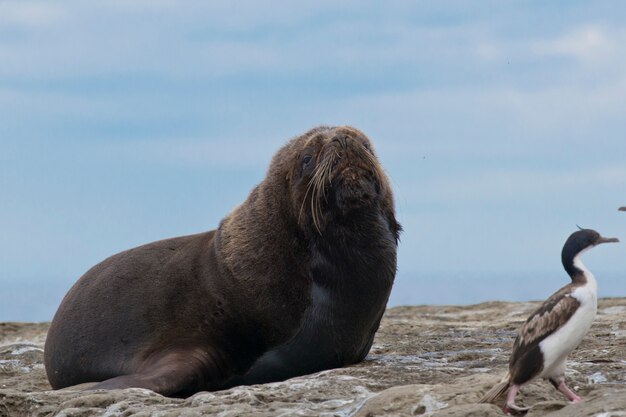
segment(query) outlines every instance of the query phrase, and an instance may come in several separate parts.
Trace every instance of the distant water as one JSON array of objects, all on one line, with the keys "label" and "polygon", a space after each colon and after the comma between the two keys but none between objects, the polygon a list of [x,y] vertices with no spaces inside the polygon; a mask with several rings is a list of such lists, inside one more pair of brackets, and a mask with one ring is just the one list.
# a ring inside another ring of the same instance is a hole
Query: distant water
[{"label": "distant water", "polygon": [[[399,276],[395,283],[388,305],[390,307],[402,305],[440,304],[464,305],[496,300],[505,301],[520,301],[543,300],[564,285],[571,281],[564,271],[557,272],[509,272],[482,274],[472,273],[446,273],[416,274],[409,276]],[[626,273],[607,272],[597,269],[592,271],[598,280],[598,297],[626,297]]]},{"label": "distant water", "polygon": [[[569,281],[565,273],[508,273],[483,274],[456,273],[401,274],[397,277],[388,306],[431,304],[452,304],[456,305],[473,304],[492,300],[515,301],[542,300]],[[0,281],[0,322],[9,321],[39,322],[51,320],[60,302],[74,281],[54,281],[38,282],[33,280],[16,282]],[[626,274],[599,271],[593,271],[597,278],[600,297],[626,297]]]}]

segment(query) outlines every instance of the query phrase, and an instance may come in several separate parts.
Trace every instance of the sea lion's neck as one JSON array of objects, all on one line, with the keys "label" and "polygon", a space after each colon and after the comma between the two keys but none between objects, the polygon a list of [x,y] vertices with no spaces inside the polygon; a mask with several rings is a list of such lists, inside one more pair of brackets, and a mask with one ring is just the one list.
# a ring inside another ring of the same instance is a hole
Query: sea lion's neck
[{"label": "sea lion's neck", "polygon": [[358,214],[348,221],[337,221],[322,234],[311,238],[310,251],[311,260],[310,265],[311,277],[314,282],[320,285],[333,288],[338,291],[344,290],[354,292],[354,287],[362,287],[366,285],[392,285],[388,280],[380,277],[391,277],[395,276],[396,260],[396,245],[395,237],[384,217],[380,213],[371,212],[361,215],[360,219]]},{"label": "sea lion's neck", "polygon": [[[383,216],[373,215],[364,222],[362,218],[359,226],[338,222],[333,224],[332,230],[310,240],[308,265],[311,282],[310,302],[303,322],[318,333],[323,329],[327,342],[321,345],[333,346],[340,339],[354,348],[358,358],[365,356],[371,345],[373,336],[386,305],[396,272],[396,243],[395,236]],[[360,343],[358,335],[369,332],[371,336],[366,343]],[[327,317],[333,317],[332,321],[328,322]],[[341,360],[349,360],[345,357]]]},{"label": "sea lion's neck", "polygon": [[[245,202],[236,208],[221,222],[216,235],[216,250],[222,254],[221,261],[228,270],[238,279],[245,280],[249,279],[261,281],[265,279],[277,281],[281,275],[281,271],[293,269],[291,265],[298,259],[304,256],[305,244],[293,236],[296,227],[291,220],[290,209],[284,198],[280,198],[274,190],[261,183],[251,193]],[[260,277],[258,271],[265,271],[266,277]]]}]

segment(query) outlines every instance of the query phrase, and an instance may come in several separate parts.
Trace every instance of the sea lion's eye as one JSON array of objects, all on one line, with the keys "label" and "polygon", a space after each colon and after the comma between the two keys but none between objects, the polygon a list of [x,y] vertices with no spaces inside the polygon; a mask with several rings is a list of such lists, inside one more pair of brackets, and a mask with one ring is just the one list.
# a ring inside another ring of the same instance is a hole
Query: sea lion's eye
[{"label": "sea lion's eye", "polygon": [[303,166],[307,166],[310,162],[312,158],[312,156],[307,154],[306,156],[305,154],[302,160]]}]

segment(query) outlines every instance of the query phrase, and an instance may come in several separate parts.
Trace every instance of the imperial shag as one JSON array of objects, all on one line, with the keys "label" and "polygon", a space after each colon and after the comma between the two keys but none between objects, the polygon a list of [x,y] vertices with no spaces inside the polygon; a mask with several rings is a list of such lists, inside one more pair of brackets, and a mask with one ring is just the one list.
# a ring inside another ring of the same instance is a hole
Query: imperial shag
[{"label": "imperial shag", "polygon": [[597,285],[593,274],[585,268],[580,259],[581,254],[601,243],[618,242],[618,238],[604,238],[596,230],[582,229],[569,236],[562,250],[562,263],[572,282],[560,289],[547,299],[527,320],[519,330],[509,362],[509,370],[506,376],[483,397],[479,402],[492,402],[510,388],[503,409],[506,413],[527,411],[527,409],[515,405],[515,398],[521,386],[537,378],[546,378],[573,403],[581,402],[581,398],[566,385],[564,375],[566,357],[576,348],[588,331],[595,317],[597,308]]}]

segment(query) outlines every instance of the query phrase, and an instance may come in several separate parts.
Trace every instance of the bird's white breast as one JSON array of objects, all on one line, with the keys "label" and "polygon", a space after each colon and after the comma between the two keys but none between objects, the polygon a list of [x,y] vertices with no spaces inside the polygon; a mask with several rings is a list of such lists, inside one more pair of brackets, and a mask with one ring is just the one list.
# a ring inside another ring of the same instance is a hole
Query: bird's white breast
[{"label": "bird's white breast", "polygon": [[569,320],[561,327],[541,342],[539,346],[544,356],[544,368],[540,376],[546,378],[559,376],[563,374],[566,356],[573,351],[582,340],[590,328],[592,323],[595,318],[597,310],[597,286],[595,278],[580,262],[575,260],[576,266],[583,271],[587,279],[587,283],[573,291],[569,296],[576,298],[580,303],[579,307]]}]

